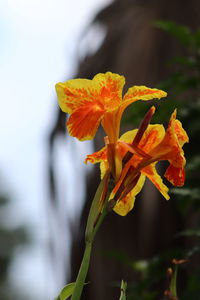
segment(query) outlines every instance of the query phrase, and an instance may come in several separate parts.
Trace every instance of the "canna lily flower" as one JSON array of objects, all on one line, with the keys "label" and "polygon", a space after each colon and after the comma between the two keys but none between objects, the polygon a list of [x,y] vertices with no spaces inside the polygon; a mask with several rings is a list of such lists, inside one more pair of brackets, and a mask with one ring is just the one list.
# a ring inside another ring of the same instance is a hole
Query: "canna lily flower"
[{"label": "canna lily flower", "polygon": [[117,153],[117,141],[119,137],[120,125],[122,114],[126,107],[137,100],[150,100],[157,97],[159,99],[167,95],[165,91],[149,88],[145,86],[134,86],[128,89],[128,90],[122,98],[122,90],[125,83],[125,77],[107,71],[105,74],[101,73],[97,74],[92,80],[84,79],[76,79],[70,80],[64,83],[60,83],[56,84],[56,90],[60,108],[65,112],[70,114],[67,124],[69,134],[77,138],[82,141],[85,140],[93,139],[100,124],[102,125],[107,136],[106,140],[106,144],[108,151],[108,160],[110,172],[114,178],[118,178],[122,169],[122,163]]},{"label": "canna lily flower", "polygon": [[[184,153],[182,148],[184,143],[188,142],[188,138],[187,134],[183,128],[180,121],[176,119],[176,110],[172,113],[167,130],[161,124],[149,125],[148,124],[156,108],[152,107],[145,117],[139,129],[132,130],[125,133],[121,137],[117,142],[117,154],[121,159],[124,164],[120,176],[115,182],[115,186],[111,193],[109,201],[115,212],[123,216],[125,215],[133,208],[135,200],[135,196],[140,192],[144,184],[146,176],[148,177],[156,187],[167,200],[169,199],[168,190],[167,186],[163,182],[161,176],[157,173],[156,166],[157,163],[162,160],[168,160],[170,164],[164,175],[174,186],[180,186],[184,185],[185,175],[184,169],[185,163]],[[100,163],[101,173],[102,178],[109,167],[108,158],[108,148],[105,147],[99,151],[87,156],[85,162]],[[138,143],[137,152],[133,146]]]},{"label": "canna lily flower", "polygon": [[121,117],[126,107],[137,100],[150,100],[157,97],[159,99],[167,95],[165,91],[149,88],[145,86],[134,86],[128,89],[128,90],[122,98],[122,90],[125,83],[125,79],[123,76],[110,72],[105,73],[98,73],[92,80],[84,79],[73,79],[63,83],[56,84],[56,89],[59,105],[62,111],[71,114],[67,122],[68,133],[82,141],[93,139],[100,124],[102,125],[108,137],[109,143],[114,144],[118,141]]}]

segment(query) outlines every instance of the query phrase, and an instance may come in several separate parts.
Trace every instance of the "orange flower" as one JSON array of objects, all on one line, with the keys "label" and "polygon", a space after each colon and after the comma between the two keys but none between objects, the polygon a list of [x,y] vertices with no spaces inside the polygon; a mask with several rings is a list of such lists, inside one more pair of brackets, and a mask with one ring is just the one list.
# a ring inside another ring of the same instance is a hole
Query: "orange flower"
[{"label": "orange flower", "polygon": [[150,109],[144,118],[138,130],[133,130],[126,133],[119,138],[120,124],[122,115],[127,106],[138,100],[150,100],[154,98],[161,98],[167,95],[164,91],[143,86],[132,86],[122,97],[122,90],[125,83],[124,77],[110,72],[97,74],[92,80],[84,79],[76,79],[70,80],[64,83],[58,83],[56,86],[59,104],[62,110],[70,115],[67,124],[69,134],[81,140],[93,139],[100,124],[102,125],[107,136],[105,138],[105,147],[99,151],[87,156],[86,162],[96,163],[100,163],[102,178],[108,171],[115,183],[115,186],[110,195],[110,205],[119,215],[125,215],[133,208],[135,196],[139,193],[147,176],[163,195],[167,199],[169,199],[168,190],[156,170],[156,165],[159,160],[168,160],[170,164],[165,173],[165,177],[174,185],[179,186],[183,185],[184,181],[184,170],[185,160],[182,148],[185,142],[188,142],[188,137],[181,124],[176,118],[176,111],[172,114],[167,131],[161,124],[149,125],[151,118],[155,111],[154,106]]},{"label": "orange flower", "polygon": [[70,135],[76,137],[80,140],[86,140],[93,139],[100,124],[101,123],[108,137],[109,143],[114,144],[118,141],[121,117],[123,112],[128,105],[138,100],[150,100],[154,98],[161,98],[167,95],[164,91],[148,88],[144,86],[134,86],[128,89],[127,93],[122,98],[122,90],[125,83],[125,77],[107,71],[105,74],[101,73],[97,74],[92,80],[84,79],[76,79],[70,80],[64,83],[60,83],[56,84],[56,88],[59,104],[62,111],[71,114],[67,122],[67,127]]},{"label": "orange flower", "polygon": [[[188,137],[179,120],[176,119],[176,112],[175,110],[171,117],[166,132],[163,126],[159,124],[151,125],[147,125],[155,109],[152,107],[145,117],[139,129],[129,131],[122,135],[116,144],[116,155],[122,162],[122,170],[118,178],[116,178],[115,185],[110,197],[110,204],[114,207],[114,211],[121,215],[126,215],[134,206],[135,197],[140,191],[144,183],[146,177],[148,177],[167,200],[169,199],[168,190],[167,186],[163,183],[162,179],[156,170],[156,165],[158,161],[164,160],[168,160],[170,164],[166,171],[164,176],[175,186],[180,186],[184,184],[185,177],[184,172],[185,160],[182,148],[185,142],[188,142]],[[100,162],[101,172],[101,176],[105,176],[104,175],[109,166],[108,159],[108,148],[105,147],[99,151],[87,156],[86,162],[96,163]]]}]

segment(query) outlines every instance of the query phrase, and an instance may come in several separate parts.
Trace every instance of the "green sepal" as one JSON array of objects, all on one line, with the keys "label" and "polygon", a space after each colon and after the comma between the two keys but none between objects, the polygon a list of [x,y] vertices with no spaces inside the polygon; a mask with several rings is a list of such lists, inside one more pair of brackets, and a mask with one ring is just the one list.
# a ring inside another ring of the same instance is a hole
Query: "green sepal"
[{"label": "green sepal", "polygon": [[68,285],[64,286],[59,295],[55,300],[65,300],[71,296],[73,292],[75,285],[75,281],[74,283],[66,284]]}]

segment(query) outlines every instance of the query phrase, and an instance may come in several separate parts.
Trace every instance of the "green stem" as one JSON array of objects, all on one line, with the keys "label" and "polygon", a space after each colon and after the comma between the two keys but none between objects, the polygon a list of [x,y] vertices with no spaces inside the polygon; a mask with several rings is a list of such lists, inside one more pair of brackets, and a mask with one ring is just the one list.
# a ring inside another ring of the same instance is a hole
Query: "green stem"
[{"label": "green stem", "polygon": [[83,288],[85,281],[85,280],[88,270],[90,259],[91,252],[92,246],[92,241],[87,241],[86,244],[85,250],[81,265],[79,271],[76,281],[75,287],[73,292],[71,300],[79,300],[81,296]]},{"label": "green stem", "polygon": [[105,205],[101,214],[95,227],[94,228],[92,236],[92,241],[93,241],[96,234],[99,229],[99,228],[101,225],[104,219],[108,212],[107,207],[107,203],[106,201],[106,205]]},{"label": "green stem", "polygon": [[78,300],[80,299],[87,274],[89,266],[91,253],[92,246],[94,238],[99,228],[103,221],[103,220],[107,213],[107,209],[106,211],[105,207],[100,217],[99,218],[97,223],[92,234],[91,238],[87,240],[87,236],[86,239],[86,243],[85,250],[81,265],[79,271],[76,281],[75,287],[73,292],[71,300]]},{"label": "green stem", "polygon": [[[81,265],[79,270],[71,300],[78,300],[80,299],[87,274],[89,266],[92,246],[94,238],[104,218],[107,213],[107,199],[108,195],[105,194],[105,199],[103,199],[103,206],[102,208],[99,203],[101,198],[101,197],[108,179],[108,176],[106,175],[100,184],[98,188],[91,207],[86,228],[85,239],[85,250]],[[102,210],[101,212],[100,207]]]},{"label": "green stem", "polygon": [[172,294],[172,295],[176,297],[177,295],[177,272],[178,268],[176,264],[175,266],[174,273],[172,278],[171,280],[170,287],[170,291]]}]

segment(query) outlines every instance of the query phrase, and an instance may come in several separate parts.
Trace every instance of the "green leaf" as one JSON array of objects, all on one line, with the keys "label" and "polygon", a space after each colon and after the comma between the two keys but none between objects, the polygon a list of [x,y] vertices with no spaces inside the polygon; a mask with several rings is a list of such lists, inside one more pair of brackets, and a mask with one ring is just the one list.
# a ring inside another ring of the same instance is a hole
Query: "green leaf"
[{"label": "green leaf", "polygon": [[127,283],[126,282],[122,280],[121,285],[121,290],[120,299],[118,300],[126,300],[126,293]]},{"label": "green leaf", "polygon": [[187,170],[191,172],[200,167],[200,157],[198,154],[197,156],[193,156],[189,162],[187,164]]},{"label": "green leaf", "polygon": [[173,188],[170,190],[170,194],[171,193],[182,196],[183,197],[189,197],[191,199],[199,199],[200,195],[200,189],[198,188]]},{"label": "green leaf", "polygon": [[194,34],[194,39],[197,47],[199,47],[200,45],[200,29],[198,29]]},{"label": "green leaf", "polygon": [[197,67],[197,61],[195,57],[191,56],[187,57],[181,56],[175,56],[177,57],[172,57],[174,58],[170,59],[170,63],[173,64],[175,63],[178,64],[190,67]]},{"label": "green leaf", "polygon": [[59,295],[55,300],[65,300],[71,296],[73,292],[75,286],[75,282],[73,283],[71,283],[65,286],[64,287],[61,291]]},{"label": "green leaf", "polygon": [[189,229],[181,232],[176,235],[177,236],[196,236],[200,237],[200,228],[195,228],[197,229]]},{"label": "green leaf", "polygon": [[154,24],[156,27],[161,29],[169,33],[173,36],[185,46],[192,45],[194,41],[193,36],[189,29],[185,26],[177,24],[174,22],[159,20],[158,20],[154,22]]}]

